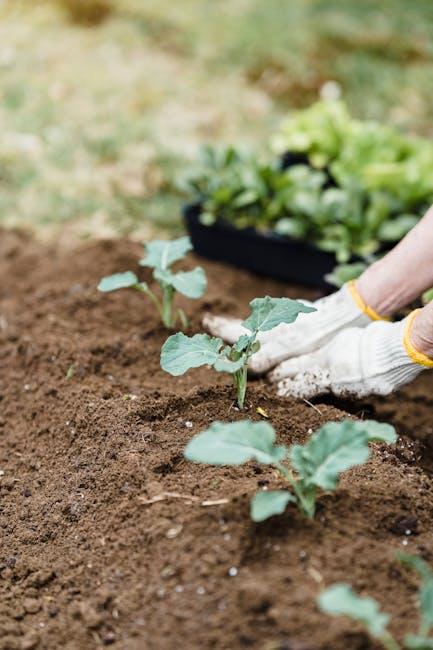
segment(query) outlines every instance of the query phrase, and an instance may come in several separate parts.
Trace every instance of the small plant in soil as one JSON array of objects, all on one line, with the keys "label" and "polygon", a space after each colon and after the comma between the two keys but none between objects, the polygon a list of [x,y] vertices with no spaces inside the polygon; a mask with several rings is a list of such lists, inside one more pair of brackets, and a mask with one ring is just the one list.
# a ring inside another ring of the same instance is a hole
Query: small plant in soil
[{"label": "small plant in soil", "polygon": [[139,281],[135,273],[129,271],[108,276],[103,278],[98,285],[98,291],[109,292],[125,288],[134,289],[147,295],[154,304],[160,315],[162,322],[166,328],[173,328],[179,319],[183,326],[187,327],[188,321],[182,309],[175,310],[173,306],[174,297],[176,292],[193,299],[199,298],[204,294],[207,284],[205,272],[200,266],[191,271],[183,271],[173,272],[170,267],[176,262],[184,258],[187,253],[192,249],[190,238],[186,236],[173,241],[155,241],[145,244],[145,257],[140,260],[139,265],[153,268],[153,277],[159,285],[161,294],[160,298],[152,291],[146,282]]},{"label": "small plant in soil", "polygon": [[345,616],[362,624],[373,638],[378,640],[386,650],[433,650],[433,638],[431,634],[433,626],[433,572],[429,565],[419,557],[400,553],[396,555],[402,564],[418,572],[421,579],[421,584],[418,594],[418,604],[420,612],[420,622],[418,631],[414,634],[408,634],[404,639],[402,646],[394,639],[388,629],[390,615],[381,611],[379,604],[375,599],[368,597],[362,597],[356,594],[349,585],[342,583],[334,584],[319,595],[317,602],[319,607],[324,613],[334,616]]},{"label": "small plant in soil", "polygon": [[239,408],[243,408],[247,385],[247,373],[248,363],[253,354],[260,350],[260,343],[257,337],[259,333],[270,330],[282,323],[290,324],[295,321],[299,314],[312,312],[316,309],[298,301],[287,298],[272,298],[268,296],[264,298],[257,298],[250,302],[251,312],[249,317],[241,323],[250,334],[242,334],[232,346],[224,345],[222,339],[204,334],[197,334],[191,337],[178,333],[168,338],[161,349],[161,367],[170,374],[176,376],[184,374],[189,369],[205,365],[209,365],[219,372],[227,372],[232,374],[237,393],[237,401]]},{"label": "small plant in soil", "polygon": [[194,437],[186,447],[184,454],[187,459],[194,462],[215,465],[241,465],[252,460],[275,467],[281,477],[290,485],[291,489],[267,490],[258,491],[252,498],[250,509],[251,518],[256,522],[261,522],[274,515],[283,513],[288,503],[292,502],[310,519],[314,518],[318,490],[333,491],[337,488],[340,473],[353,467],[365,463],[370,456],[369,442],[378,441],[391,444],[396,441],[396,433],[391,425],[370,421],[360,421],[346,420],[328,423],[323,426],[303,445],[296,444],[289,449],[284,446],[275,444],[276,433],[270,423],[245,420],[231,423],[215,422],[205,431]]}]

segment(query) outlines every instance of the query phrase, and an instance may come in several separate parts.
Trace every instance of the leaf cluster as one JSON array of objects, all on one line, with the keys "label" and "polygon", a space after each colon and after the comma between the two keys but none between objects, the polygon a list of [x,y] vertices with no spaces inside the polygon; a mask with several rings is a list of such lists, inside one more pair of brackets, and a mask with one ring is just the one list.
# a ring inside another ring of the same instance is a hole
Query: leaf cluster
[{"label": "leaf cluster", "polygon": [[318,491],[334,491],[337,487],[340,475],[344,471],[366,462],[369,456],[369,441],[379,441],[391,444],[397,440],[393,426],[372,421],[362,421],[344,420],[340,422],[331,422],[324,425],[303,445],[294,445],[289,449],[284,446],[275,444],[276,434],[272,426],[266,422],[254,422],[247,420],[231,423],[215,422],[205,431],[194,437],[186,447],[184,454],[187,459],[196,462],[214,465],[241,465],[252,460],[262,464],[272,465],[290,485],[291,489],[262,491],[257,492],[251,501],[251,517],[255,522],[260,522],[274,515],[282,513],[289,502],[296,503],[299,509],[309,518],[314,517]]},{"label": "leaf cluster", "polygon": [[201,221],[208,226],[222,219],[238,228],[252,227],[260,231],[272,231],[277,234],[314,243],[323,250],[335,253],[338,262],[345,263],[354,255],[367,259],[382,248],[400,240],[418,221],[433,199],[433,146],[426,140],[405,137],[391,128],[370,122],[361,122],[351,119],[344,105],[339,102],[319,102],[310,108],[296,113],[287,119],[276,139],[276,148],[281,152],[288,150],[305,153],[308,163],[283,169],[277,161],[262,160],[232,147],[220,150],[205,147],[196,169],[183,183],[183,190],[191,200],[202,206]]},{"label": "leaf cluster", "polygon": [[[400,646],[391,635],[387,628],[391,617],[382,611],[377,601],[369,597],[362,597],[356,594],[348,584],[338,583],[323,591],[318,598],[318,606],[325,613],[335,616],[345,616],[362,624],[371,636],[379,640],[387,650],[400,650]],[[420,622],[418,632],[414,634],[407,634],[402,645],[405,650],[433,650],[433,638],[431,634],[433,626],[433,571],[427,563],[419,557],[400,553],[396,556],[403,565],[416,571],[422,580],[418,593],[418,604],[420,612]]]},{"label": "leaf cluster", "polygon": [[260,343],[257,337],[259,333],[272,329],[282,323],[290,324],[295,321],[299,314],[312,312],[316,309],[298,301],[287,298],[272,298],[267,296],[263,298],[257,298],[250,302],[251,312],[249,317],[242,322],[245,331],[232,346],[224,345],[222,339],[204,334],[199,334],[189,337],[180,332],[169,337],[162,347],[161,354],[161,365],[162,369],[174,376],[182,375],[191,368],[207,365],[212,367],[219,372],[227,372],[233,375],[235,385],[237,389],[238,404],[241,409],[244,403],[246,388],[248,363],[252,355],[260,349]]},{"label": "leaf cluster", "polygon": [[171,265],[184,258],[192,248],[190,237],[182,237],[176,240],[168,241],[155,241],[145,244],[145,256],[138,262],[141,266],[153,268],[153,278],[160,284],[161,294],[160,300],[145,282],[139,281],[135,273],[129,271],[105,277],[99,282],[98,289],[103,292],[109,292],[124,288],[130,288],[146,293],[155,305],[165,326],[169,328],[174,326],[178,317],[184,326],[188,323],[182,310],[173,311],[173,299],[176,292],[193,299],[201,297],[204,293],[207,285],[205,273],[201,267],[197,267],[191,271],[183,271],[173,272]]}]

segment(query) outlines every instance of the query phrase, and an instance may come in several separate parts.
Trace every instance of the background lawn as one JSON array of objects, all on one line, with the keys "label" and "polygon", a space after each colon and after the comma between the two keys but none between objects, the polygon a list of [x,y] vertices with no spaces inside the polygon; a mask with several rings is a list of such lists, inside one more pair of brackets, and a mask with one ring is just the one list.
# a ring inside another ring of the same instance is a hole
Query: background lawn
[{"label": "background lawn", "polygon": [[308,105],[317,98],[325,81],[337,80],[352,112],[358,117],[380,119],[424,135],[433,134],[433,3],[429,0],[389,0],[356,2],[344,0],[108,0],[4,0],[0,5],[0,225],[32,226],[40,236],[68,243],[94,235],[132,234],[135,238],[147,238],[164,228],[177,233],[182,227],[178,211],[182,198],[174,184],[194,158],[201,143],[238,143],[250,148],[263,148],[287,110]]}]

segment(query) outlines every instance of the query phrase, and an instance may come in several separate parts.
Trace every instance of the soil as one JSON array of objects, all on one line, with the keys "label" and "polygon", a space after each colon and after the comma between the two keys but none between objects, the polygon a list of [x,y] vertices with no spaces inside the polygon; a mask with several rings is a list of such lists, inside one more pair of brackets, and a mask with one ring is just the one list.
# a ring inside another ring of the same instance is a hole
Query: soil
[{"label": "soil", "polygon": [[[174,379],[159,369],[159,350],[166,336],[144,296],[127,291],[100,295],[94,288],[101,275],[134,268],[142,247],[127,241],[89,243],[68,252],[43,246],[22,233],[1,231],[0,236],[0,500],[0,650],[119,648],[123,650],[161,649],[370,650],[380,648],[356,625],[344,619],[329,619],[317,611],[314,600],[321,588],[340,580],[349,582],[360,592],[375,597],[392,616],[391,630],[399,640],[416,626],[416,577],[398,564],[395,551],[404,550],[433,561],[432,393],[433,373],[426,373],[415,383],[391,398],[345,403],[318,399],[314,405],[275,396],[264,380],[250,383],[246,414],[235,410],[229,378],[201,368]],[[308,521],[291,506],[285,514],[258,525],[249,521],[249,498],[258,486],[280,485],[273,471],[251,463],[241,468],[216,468],[189,464],[182,455],[189,438],[217,419],[259,418],[257,407],[265,408],[282,444],[301,442],[324,422],[354,414],[394,422],[401,437],[394,448],[374,444],[369,464],[344,474],[337,492],[320,496],[315,521]],[[265,294],[315,297],[310,293],[203,260],[210,286],[203,301],[180,301],[192,320],[192,331],[198,331],[205,310],[245,315],[251,298]]]}]

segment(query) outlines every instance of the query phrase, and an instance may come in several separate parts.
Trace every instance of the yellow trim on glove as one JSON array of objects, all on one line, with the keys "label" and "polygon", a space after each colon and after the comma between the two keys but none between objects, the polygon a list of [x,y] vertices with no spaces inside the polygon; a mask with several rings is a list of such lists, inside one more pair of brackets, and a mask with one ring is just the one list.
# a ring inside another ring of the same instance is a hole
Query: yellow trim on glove
[{"label": "yellow trim on glove", "polygon": [[410,340],[410,337],[414,320],[418,315],[421,309],[415,309],[407,318],[404,333],[403,342],[406,352],[411,360],[420,365],[424,366],[428,368],[433,368],[433,359],[415,349],[413,345]]},{"label": "yellow trim on glove", "polygon": [[357,288],[355,280],[347,282],[347,287],[354,301],[360,310],[368,316],[374,321],[381,320],[387,321],[391,319],[382,316],[377,313],[374,309],[367,305],[359,293]]}]

